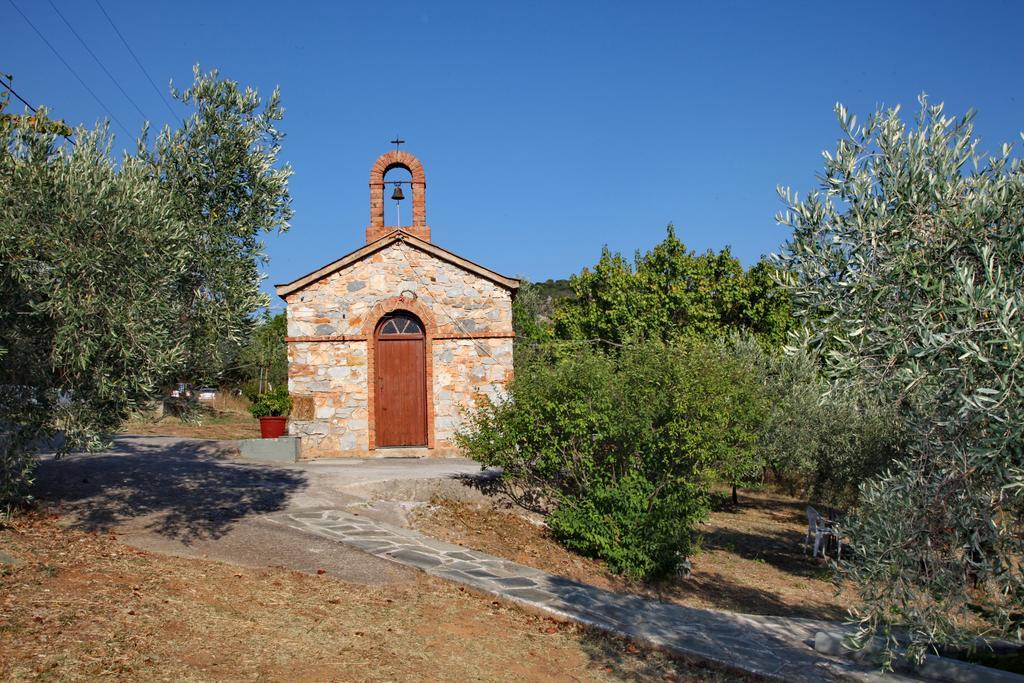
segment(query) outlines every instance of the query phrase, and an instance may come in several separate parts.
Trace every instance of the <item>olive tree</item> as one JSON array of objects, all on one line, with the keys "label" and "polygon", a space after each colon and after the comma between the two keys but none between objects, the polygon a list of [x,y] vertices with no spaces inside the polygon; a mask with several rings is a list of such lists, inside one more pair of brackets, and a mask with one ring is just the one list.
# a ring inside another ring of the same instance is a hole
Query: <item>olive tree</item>
[{"label": "olive tree", "polygon": [[142,136],[138,153],[115,160],[111,152],[114,142],[106,127],[74,130],[74,145],[61,137],[71,132],[63,123],[50,120],[43,109],[31,116],[5,114],[7,99],[0,99],[0,373],[0,507],[24,500],[32,476],[32,450],[58,434],[62,449],[96,450],[134,407],[157,394],[161,384],[187,373],[216,374],[218,365],[233,354],[260,303],[258,264],[263,256],[259,235],[271,229],[285,229],[290,212],[287,185],[290,168],[276,164],[282,134],[274,127],[282,115],[276,91],[263,109],[257,92],[197,70],[193,86],[177,95],[196,109],[179,130],[165,129],[150,150]]},{"label": "olive tree", "polygon": [[823,377],[819,357],[805,348],[775,349],[748,335],[734,335],[728,342],[728,353],[736,357],[745,371],[758,386],[767,409],[758,427],[758,447],[754,462],[764,467],[778,485],[815,503],[833,508],[847,508],[857,503],[860,483],[885,469],[899,451],[902,435],[901,417],[898,411],[882,402],[861,385],[852,382],[835,388]]},{"label": "olive tree", "polygon": [[267,232],[287,230],[292,213],[288,182],[293,169],[278,161],[284,134],[277,128],[284,114],[277,88],[265,101],[255,89],[241,87],[237,82],[222,78],[216,69],[204,74],[196,65],[193,84],[184,90],[171,89],[174,97],[194,110],[178,128],[164,128],[150,147],[139,151],[172,199],[174,213],[187,229],[186,244],[192,258],[177,280],[176,290],[188,312],[181,332],[188,337],[185,362],[179,372],[183,380],[208,382],[217,379],[253,329],[253,312],[269,303],[259,288],[261,277],[259,267],[265,260],[261,238]]},{"label": "olive tree", "polygon": [[185,226],[175,217],[171,199],[151,177],[145,164],[129,156],[116,165],[108,153],[111,141],[105,129],[76,132],[77,144],[72,148],[56,144],[56,134],[18,126],[10,120],[0,123],[6,146],[0,155],[0,344],[6,351],[0,362],[0,505],[22,498],[33,466],[29,451],[56,428],[64,433],[67,449],[96,447],[99,435],[117,428],[130,407],[145,399],[182,359],[185,351],[178,330],[182,310],[175,292],[178,273],[188,265]]},{"label": "olive tree", "polygon": [[982,153],[973,131],[973,113],[955,119],[922,96],[920,112],[907,123],[896,108],[877,111],[861,124],[839,104],[836,109],[842,133],[834,152],[826,152],[820,186],[805,197],[780,189],[787,208],[778,219],[794,231],[777,260],[802,327],[793,344],[819,352],[834,392],[862,386],[877,403],[899,414],[903,440],[890,467],[863,483],[847,528],[851,552],[843,570],[859,587],[862,601],[855,611],[866,633],[906,626],[915,654],[936,643],[966,642],[978,632],[1017,637],[1024,600],[1022,568],[1024,501],[1024,420],[1024,326],[1021,321],[1024,274],[1024,170],[1008,144],[991,156]]}]

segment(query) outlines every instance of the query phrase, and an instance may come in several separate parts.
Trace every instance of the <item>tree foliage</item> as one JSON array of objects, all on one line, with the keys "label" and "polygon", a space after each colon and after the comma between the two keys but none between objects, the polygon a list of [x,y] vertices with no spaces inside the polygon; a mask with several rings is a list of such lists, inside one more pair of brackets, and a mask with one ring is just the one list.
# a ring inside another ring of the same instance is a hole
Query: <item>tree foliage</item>
[{"label": "tree foliage", "polygon": [[523,279],[515,295],[512,305],[512,319],[516,340],[521,342],[536,343],[551,338],[551,327],[550,322],[546,320],[542,310],[545,303],[542,299],[539,287],[535,284]]},{"label": "tree foliage", "polygon": [[1024,420],[1024,327],[1021,323],[1024,270],[1024,170],[1007,145],[991,157],[979,152],[971,114],[955,119],[922,98],[919,114],[909,126],[895,109],[877,111],[861,126],[841,105],[836,108],[843,134],[834,153],[826,153],[821,186],[805,198],[783,190],[788,209],[779,218],[794,231],[777,263],[788,275],[795,311],[802,324],[800,345],[820,352],[834,392],[857,386],[868,392],[870,399],[900,414],[905,444],[889,470],[865,482],[848,528],[853,550],[845,571],[860,586],[863,603],[857,611],[867,629],[906,625],[918,651],[928,642],[968,639],[975,624],[991,635],[1017,635],[1024,594],[1021,521],[1024,516]]},{"label": "tree foliage", "polygon": [[172,89],[172,96],[195,109],[178,129],[166,128],[158,135],[151,149],[141,148],[140,153],[173,200],[174,213],[187,228],[187,248],[193,258],[177,279],[177,294],[188,308],[182,332],[187,336],[185,365],[179,370],[183,379],[205,382],[216,379],[252,328],[252,312],[269,303],[259,289],[259,267],[265,260],[261,236],[269,231],[286,231],[292,212],[288,183],[292,167],[277,163],[284,135],[277,127],[284,114],[277,88],[265,102],[254,88],[241,88],[237,82],[220,78],[217,69],[203,74],[196,65],[193,84],[185,90]]},{"label": "tree foliage", "polygon": [[[483,463],[502,466],[505,479],[529,501],[541,501],[553,535],[569,548],[606,560],[612,570],[643,577],[669,574],[695,547],[693,526],[706,512],[710,487],[715,481],[741,485],[761,479],[764,466],[760,437],[769,410],[759,374],[751,372],[750,359],[735,352],[729,335],[754,335],[753,345],[779,348],[791,321],[787,293],[775,283],[772,265],[762,262],[747,271],[728,251],[698,255],[685,249],[670,226],[665,240],[631,262],[605,249],[599,262],[568,281],[573,294],[559,299],[550,326],[540,287],[524,286],[513,308],[517,334],[516,375],[507,400],[478,408],[459,439],[466,452]],[[557,290],[559,283],[548,281],[543,291]]]},{"label": "tree foliage", "polygon": [[466,453],[483,464],[503,467],[503,475],[528,500],[550,513],[548,522],[554,536],[574,550],[606,560],[612,570],[639,577],[657,576],[673,572],[695,547],[693,526],[706,513],[708,488],[719,476],[743,476],[756,443],[757,409],[744,409],[756,403],[757,388],[724,353],[721,345],[693,340],[672,345],[653,340],[625,347],[616,355],[604,353],[587,344],[534,347],[517,371],[506,400],[485,404],[472,415],[458,440]]},{"label": "tree foliage", "polygon": [[857,504],[859,484],[882,471],[899,452],[902,435],[900,415],[892,407],[879,402],[861,386],[850,384],[834,391],[823,376],[817,354],[802,348],[788,350],[767,348],[749,336],[736,335],[731,339],[728,352],[757,386],[765,408],[757,430],[758,441],[756,462],[768,470],[777,484],[818,504],[844,509]]},{"label": "tree foliage", "polygon": [[670,225],[665,239],[646,254],[636,254],[633,263],[605,248],[598,263],[569,279],[575,297],[562,302],[555,314],[555,336],[564,339],[598,339],[618,343],[633,339],[672,339],[682,335],[702,337],[723,337],[732,331],[743,330],[760,337],[770,344],[781,345],[790,324],[788,296],[773,280],[771,265],[761,261],[747,272],[727,248],[717,253],[710,251],[699,255],[687,250]]},{"label": "tree foliage", "polygon": [[181,362],[184,352],[177,329],[182,313],[175,291],[177,273],[188,267],[185,226],[175,217],[170,198],[137,159],[127,157],[116,167],[109,154],[110,139],[104,130],[77,133],[77,144],[71,153],[55,144],[54,135],[10,126],[0,132],[8,143],[0,160],[0,343],[7,351],[0,363],[0,414],[4,415],[2,454],[8,469],[1,492],[5,501],[19,497],[27,468],[27,448],[59,425],[70,449],[95,446],[97,435],[117,428],[130,406],[139,404]]},{"label": "tree foliage", "polygon": [[244,394],[253,400],[261,393],[282,386],[287,386],[288,369],[287,345],[285,340],[287,333],[287,320],[285,312],[272,316],[265,312],[256,321],[244,345],[240,351],[228,379],[241,385]]},{"label": "tree foliage", "polygon": [[264,113],[254,114],[259,98],[253,92],[197,71],[196,83],[181,96],[198,110],[179,131],[164,130],[154,148],[113,160],[113,139],[106,128],[75,130],[76,145],[61,144],[62,125],[48,125],[44,108],[31,118],[0,115],[0,349],[0,506],[23,499],[32,473],[31,449],[59,431],[64,449],[96,449],[138,404],[156,395],[161,384],[225,356],[224,346],[233,344],[261,299],[258,294],[259,232],[283,226],[287,211],[287,169],[272,169],[280,136],[269,124],[281,117],[275,94]]}]

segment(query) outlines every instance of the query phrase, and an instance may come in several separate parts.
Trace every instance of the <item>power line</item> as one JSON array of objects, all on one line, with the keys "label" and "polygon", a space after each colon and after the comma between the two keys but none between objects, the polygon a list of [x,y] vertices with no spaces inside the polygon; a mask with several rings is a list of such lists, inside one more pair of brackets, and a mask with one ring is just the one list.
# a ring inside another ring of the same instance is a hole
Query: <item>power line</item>
[{"label": "power line", "polygon": [[82,86],[96,101],[106,112],[110,117],[127,135],[131,135],[128,130],[78,74],[24,13],[18,7],[13,0],[8,0],[9,3],[28,24],[78,81]]},{"label": "power line", "polygon": [[103,71],[125,97],[145,120],[149,120],[149,118],[129,95],[114,76],[105,66],[67,19],[59,10],[52,0],[47,0],[51,7]]},{"label": "power line", "polygon": [[37,113],[37,109],[33,106],[27,101],[23,98],[12,88],[10,84],[0,79],[0,83],[12,94],[35,114]]},{"label": "power line", "polygon": [[[38,110],[16,92],[13,88],[10,83],[0,79],[0,83],[6,90],[12,94],[27,107],[34,114],[36,114]],[[75,141],[71,135],[63,135],[73,146],[76,144]]]},{"label": "power line", "polygon": [[133,58],[135,62],[146,77],[150,84],[161,99],[167,109],[175,119],[182,123],[181,119],[174,111],[167,100],[166,95],[158,88],[138,57],[132,49],[110,16],[106,11],[98,0],[94,0],[96,4],[120,39],[122,43]]}]

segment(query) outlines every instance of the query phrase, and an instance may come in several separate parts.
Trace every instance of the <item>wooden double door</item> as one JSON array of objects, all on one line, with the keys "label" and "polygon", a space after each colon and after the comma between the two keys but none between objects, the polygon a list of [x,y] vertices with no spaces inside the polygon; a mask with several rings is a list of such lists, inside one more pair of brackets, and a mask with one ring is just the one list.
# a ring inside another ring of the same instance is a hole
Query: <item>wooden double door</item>
[{"label": "wooden double door", "polygon": [[375,351],[375,447],[427,446],[427,403],[425,334],[422,323],[410,313],[394,312],[381,319],[377,326],[374,337]]}]

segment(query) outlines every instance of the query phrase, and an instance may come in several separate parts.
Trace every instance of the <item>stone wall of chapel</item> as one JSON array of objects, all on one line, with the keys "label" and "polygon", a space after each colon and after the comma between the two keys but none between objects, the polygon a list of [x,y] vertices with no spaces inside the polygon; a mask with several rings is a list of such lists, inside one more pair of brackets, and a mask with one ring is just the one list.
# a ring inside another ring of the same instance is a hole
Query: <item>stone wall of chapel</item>
[{"label": "stone wall of chapel", "polygon": [[[356,456],[371,455],[368,425],[369,395],[367,357],[367,341],[340,341],[336,342],[297,342],[289,344],[289,390],[292,395],[312,399],[312,412],[306,420],[293,417],[289,420],[289,434],[303,438],[303,457]],[[466,410],[473,409],[484,396],[492,401],[501,398],[513,372],[513,339],[437,339],[432,343],[433,371],[434,430],[436,450],[446,454],[454,452],[454,434],[461,426]]]},{"label": "stone wall of chapel", "polygon": [[396,242],[350,266],[287,296],[288,334],[292,337],[309,337],[361,335],[367,318],[378,301],[414,293],[418,302],[433,311],[438,328],[434,332],[435,336],[512,333],[511,297],[508,290],[450,263],[400,242]]},{"label": "stone wall of chapel", "polygon": [[312,401],[312,409],[308,415],[289,418],[289,435],[301,437],[303,457],[315,457],[335,454],[366,455],[368,447],[368,386],[367,341],[345,341],[341,342],[294,342],[288,344],[289,366],[289,394]]},{"label": "stone wall of chapel", "polygon": [[454,447],[453,437],[461,425],[467,409],[473,409],[483,396],[493,401],[500,398],[513,374],[513,340],[509,338],[497,339],[458,339],[436,340],[433,345],[433,379],[435,438],[438,447]]},{"label": "stone wall of chapel", "polygon": [[431,382],[428,389],[433,408],[433,452],[438,455],[455,454],[453,439],[468,409],[473,408],[483,395],[494,400],[501,396],[513,373],[511,295],[507,289],[399,241],[348,267],[287,296],[289,371],[289,391],[303,407],[289,418],[289,434],[301,437],[303,458],[373,455],[369,345],[365,330],[374,328],[377,303],[394,297],[415,295],[416,304],[430,310],[436,326],[430,329]]}]

